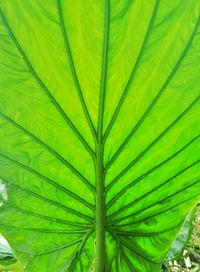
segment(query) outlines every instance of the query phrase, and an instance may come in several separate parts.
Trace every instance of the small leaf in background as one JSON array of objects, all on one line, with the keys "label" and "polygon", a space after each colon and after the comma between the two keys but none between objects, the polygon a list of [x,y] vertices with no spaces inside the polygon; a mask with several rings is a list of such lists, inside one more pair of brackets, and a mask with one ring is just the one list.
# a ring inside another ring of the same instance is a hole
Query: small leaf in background
[{"label": "small leaf in background", "polygon": [[16,262],[17,262],[17,261],[13,253],[12,252],[12,251],[6,240],[1,236],[0,237],[0,264],[3,265],[7,266]]},{"label": "small leaf in background", "polygon": [[5,271],[12,272],[24,272],[24,270],[22,266],[19,262],[14,255],[11,248],[10,247],[8,243],[2,235],[0,235],[0,272],[7,272]]},{"label": "small leaf in background", "polygon": [[0,208],[2,206],[5,201],[7,201],[8,195],[7,197],[6,185],[3,181],[3,180],[0,179]]},{"label": "small leaf in background", "polygon": [[183,225],[180,230],[176,239],[172,244],[172,245],[166,257],[166,260],[173,260],[177,259],[181,256],[182,256],[186,245],[191,237],[192,232],[194,228],[194,221],[196,210],[196,208],[193,208],[188,214],[185,220]]}]

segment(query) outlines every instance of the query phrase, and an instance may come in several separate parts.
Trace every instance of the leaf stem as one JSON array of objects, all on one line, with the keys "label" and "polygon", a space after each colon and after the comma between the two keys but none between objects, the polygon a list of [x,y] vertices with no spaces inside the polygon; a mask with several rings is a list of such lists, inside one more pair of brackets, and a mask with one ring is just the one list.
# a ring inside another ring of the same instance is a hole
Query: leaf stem
[{"label": "leaf stem", "polygon": [[105,0],[105,16],[104,37],[103,46],[102,63],[102,67],[101,82],[99,103],[98,124],[97,132],[96,151],[96,259],[95,263],[96,267],[95,272],[104,272],[105,270],[105,225],[106,221],[105,196],[105,183],[104,185],[105,180],[103,160],[104,149],[103,136],[103,130],[104,108],[105,96],[106,90],[107,68],[108,55],[109,37],[110,10],[110,0]]},{"label": "leaf stem", "polygon": [[97,144],[97,149],[96,174],[96,263],[96,272],[102,272],[104,271],[105,263],[104,264],[105,256],[105,193],[104,195],[105,190],[104,186],[103,167],[103,148],[101,144]]}]

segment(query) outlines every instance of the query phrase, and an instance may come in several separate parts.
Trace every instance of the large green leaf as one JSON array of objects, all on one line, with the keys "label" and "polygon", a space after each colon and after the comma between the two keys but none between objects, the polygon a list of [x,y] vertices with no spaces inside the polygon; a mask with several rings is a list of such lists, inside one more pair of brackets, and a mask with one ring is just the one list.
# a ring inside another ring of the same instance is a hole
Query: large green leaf
[{"label": "large green leaf", "polygon": [[79,0],[0,0],[1,11],[0,20],[0,155],[0,176],[9,196],[0,209],[0,229],[11,245],[16,255],[29,272],[90,271],[95,266],[97,272],[106,271],[120,271],[155,272],[160,271],[161,264],[178,232],[187,213],[200,199],[199,157],[200,151],[199,137],[200,133],[200,90],[200,41],[199,22],[200,0],[89,0],[85,1]]}]

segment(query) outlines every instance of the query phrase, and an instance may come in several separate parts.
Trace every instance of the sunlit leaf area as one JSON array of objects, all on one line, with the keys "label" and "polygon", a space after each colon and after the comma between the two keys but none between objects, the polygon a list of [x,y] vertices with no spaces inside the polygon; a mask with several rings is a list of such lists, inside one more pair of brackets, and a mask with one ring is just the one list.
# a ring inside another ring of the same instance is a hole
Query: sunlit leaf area
[{"label": "sunlit leaf area", "polygon": [[200,272],[200,75],[200,0],[32,0],[0,0],[0,234],[0,272],[196,272]]}]

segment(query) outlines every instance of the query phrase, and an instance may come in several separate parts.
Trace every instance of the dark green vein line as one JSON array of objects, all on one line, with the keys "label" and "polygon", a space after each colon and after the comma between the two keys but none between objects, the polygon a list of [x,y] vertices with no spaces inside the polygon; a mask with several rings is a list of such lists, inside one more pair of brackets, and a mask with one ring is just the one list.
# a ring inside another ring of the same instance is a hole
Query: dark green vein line
[{"label": "dark green vein line", "polygon": [[174,230],[178,228],[182,225],[184,221],[180,222],[182,223],[177,224],[177,225],[164,230],[159,231],[155,232],[134,232],[122,231],[115,229],[113,230],[118,234],[116,235],[123,236],[130,236],[141,237],[139,236],[143,237],[154,236],[162,234],[166,232],[168,232]]},{"label": "dark green vein line", "polygon": [[113,115],[103,137],[105,142],[111,130],[116,119],[121,108],[129,90],[139,66],[141,59],[143,55],[144,49],[146,45],[148,40],[154,23],[159,5],[160,0],[159,0],[157,1],[156,1],[152,15],[144,38],[143,43],[142,45],[136,61],[129,78],[121,97]]},{"label": "dark green vein line", "polygon": [[62,209],[68,212],[84,219],[92,223],[93,222],[93,218],[92,218],[77,211],[64,205],[60,203],[45,197],[27,189],[20,186],[12,182],[5,179],[3,179],[4,182],[11,185],[14,188],[19,189],[19,190],[24,192],[29,195],[41,200],[44,202],[48,203],[52,205]]},{"label": "dark green vein line", "polygon": [[88,231],[85,236],[83,240],[82,240],[80,245],[77,251],[74,255],[75,255],[74,258],[71,263],[71,267],[70,265],[72,271],[76,271],[74,270],[77,264],[77,261],[80,260],[80,257],[84,247],[87,241],[91,235],[93,233],[94,229],[92,229]]},{"label": "dark green vein line", "polygon": [[116,250],[114,254],[112,259],[108,268],[108,272],[111,272],[112,266],[113,263],[116,258],[117,255],[119,250],[119,245],[117,241],[116,240],[117,245],[116,246]]},{"label": "dark green vein line", "polygon": [[85,272],[83,270],[83,266],[81,258],[79,258],[78,262],[80,266],[80,272]]},{"label": "dark green vein line", "polygon": [[[41,256],[46,255],[57,252],[58,251],[60,251],[70,247],[81,242],[82,240],[83,239],[79,239],[77,240],[72,242],[64,246],[57,248],[56,248],[52,250],[47,251],[42,253],[33,253],[30,255],[37,256]],[[25,253],[27,253],[26,251]]]},{"label": "dark green vein line", "polygon": [[53,181],[52,179],[48,178],[40,173],[29,167],[7,156],[2,154],[0,154],[0,158],[1,157],[19,166],[19,167],[24,169],[29,172],[39,177],[47,182],[56,188],[77,200],[89,208],[93,210],[94,210],[94,206],[89,203],[88,202],[77,195],[73,193],[72,192],[61,185]]},{"label": "dark green vein line", "polygon": [[123,247],[122,242],[120,243],[121,245],[121,247],[120,247],[122,255],[123,256],[125,261],[131,272],[135,272],[137,270],[134,270],[133,265],[126,254],[126,253]]},{"label": "dark green vein line", "polygon": [[[178,207],[178,206],[183,204],[193,199],[196,199],[198,195],[199,198],[199,191],[198,193],[189,198],[182,201],[168,208],[156,213],[145,218],[137,219],[139,220],[128,223],[117,225],[119,227],[124,227],[136,224],[151,219],[151,218],[164,213],[168,211],[173,209],[174,208]],[[196,183],[198,183],[197,181]]]},{"label": "dark green vein line", "polygon": [[119,268],[118,259],[120,247],[119,243],[118,242],[118,246],[115,259],[116,268],[116,272],[119,272]]},{"label": "dark green vein line", "polygon": [[96,132],[87,107],[84,99],[80,84],[75,67],[74,63],[70,46],[66,30],[64,21],[62,8],[61,1],[62,0],[57,0],[58,13],[60,21],[62,33],[66,49],[66,51],[70,66],[71,70],[74,80],[77,90],[80,101],[85,115],[87,121],[89,125],[91,131],[93,135],[95,142],[96,140]]},{"label": "dark green vein line", "polygon": [[116,242],[117,244],[118,250],[115,261],[116,265],[116,269],[118,272],[118,259],[119,261],[118,257],[121,247],[121,242],[113,229],[111,230],[112,229],[108,226],[106,226],[107,228],[107,230]]},{"label": "dark green vein line", "polygon": [[[153,172],[158,169],[162,166],[164,165],[174,158],[182,152],[188,147],[192,144],[198,139],[199,139],[200,135],[198,135],[195,137],[189,142],[176,152],[160,163],[154,167],[143,174],[139,177],[134,180],[126,186],[117,194],[108,202],[107,206],[107,210],[125,193],[131,188],[139,182],[141,181]],[[114,185],[114,183],[110,183],[107,188],[109,191],[110,187]]]},{"label": "dark green vein line", "polygon": [[70,170],[82,181],[83,181],[90,190],[94,192],[95,188],[94,187],[79,171],[70,163],[63,157],[59,154],[53,149],[48,145],[36,136],[17,123],[12,119],[6,115],[4,113],[0,112],[0,116],[1,116],[18,129],[22,132],[29,136],[35,141],[42,146],[53,155],[60,161]]},{"label": "dark green vein line", "polygon": [[104,39],[103,49],[102,64],[101,84],[100,92],[99,105],[98,123],[98,127],[97,136],[100,142],[101,141],[102,143],[103,124],[104,109],[105,95],[106,90],[107,70],[108,55],[109,43],[109,37],[110,17],[110,0],[106,0],[105,22]]},{"label": "dark green vein line", "polygon": [[131,250],[134,254],[142,258],[143,259],[147,260],[149,262],[157,265],[161,263],[159,263],[155,262],[151,260],[142,254],[137,251],[139,250],[132,248],[134,247],[130,245],[127,241],[120,237],[120,235],[117,235],[117,234],[114,230],[109,227],[107,229],[108,231],[113,237],[120,245],[124,245],[127,249]]},{"label": "dark green vein line", "polygon": [[10,229],[15,229],[19,231],[19,230],[22,231],[31,231],[40,233],[51,234],[66,234],[64,235],[71,234],[69,235],[74,234],[84,234],[88,231],[87,230],[86,228],[82,229],[74,230],[70,230],[54,229],[47,229],[31,228],[25,228],[8,225],[5,225],[1,223],[0,224],[0,228],[7,229],[7,230]]},{"label": "dark green vein line", "polygon": [[137,130],[146,118],[163,93],[164,92],[178,70],[189,49],[191,45],[197,31],[199,24],[199,18],[198,20],[193,31],[191,36],[186,46],[178,60],[167,79],[149,106],[135,126],[131,131],[124,141],[117,150],[112,157],[105,167],[105,171],[107,171],[110,166],[112,165],[119,155],[123,149],[128,143],[130,141]]},{"label": "dark green vein line", "polygon": [[136,215],[144,211],[149,209],[154,206],[161,204],[162,204],[162,202],[167,200],[181,193],[191,187],[199,183],[200,181],[198,180],[191,184],[178,191],[173,194],[172,194],[167,197],[152,204],[144,208],[143,209],[131,214],[121,218],[111,222],[115,223],[114,224],[118,222],[120,222],[126,219]]},{"label": "dark green vein line", "polygon": [[[117,258],[118,256],[118,254],[120,250],[121,248],[121,252],[123,247],[121,239],[119,239],[119,236],[115,233],[117,232],[115,232],[108,227],[107,229],[108,231],[116,242],[117,242],[119,249],[118,253],[117,254]],[[133,264],[129,264],[131,265],[129,267],[131,271],[135,272],[137,270],[132,270],[133,268]],[[117,259],[116,257],[116,261],[117,271],[118,269],[118,257]],[[123,255],[125,258],[126,254],[125,251],[124,251]],[[128,261],[130,262],[129,259]]]},{"label": "dark green vein line", "polygon": [[26,216],[31,216],[47,221],[54,223],[63,224],[68,226],[83,227],[88,228],[92,226],[91,224],[79,223],[70,221],[57,218],[43,215],[35,213],[34,212],[25,210],[16,206],[12,205],[12,207],[6,206],[8,207],[2,207],[5,209],[10,209],[10,208],[14,209],[19,212],[28,215]]},{"label": "dark green vein line", "polygon": [[120,238],[121,242],[125,247],[131,251],[136,255],[142,258],[143,259],[144,259],[150,263],[154,264],[155,265],[159,265],[160,263],[161,262],[157,262],[153,261],[144,255],[140,253],[139,253],[138,249],[136,249],[128,242],[126,241],[129,239],[123,240],[125,239]]},{"label": "dark green vein line", "polygon": [[[199,100],[200,98],[200,96],[199,96],[195,99],[194,99],[192,103],[176,118],[165,130],[148,145],[133,161],[129,163],[129,165],[124,168],[110,183],[110,184],[114,184],[124,175],[142,158],[155,144],[159,142],[159,140],[163,138],[171,128],[173,128],[188,112],[189,111],[194,107]],[[110,188],[110,185],[109,186]]]},{"label": "dark green vein line", "polygon": [[[107,217],[111,219],[111,218],[115,217],[125,210],[126,210],[131,207],[133,207],[133,205],[137,203],[141,200],[145,198],[147,196],[163,187],[163,186],[168,185],[168,183],[172,181],[179,176],[196,165],[200,162],[200,160],[198,160],[193,163],[189,165],[174,175],[173,176],[162,183],[155,187],[151,190],[147,192],[147,193],[136,199],[130,203],[126,205],[114,213],[111,216]],[[140,212],[146,209],[147,208],[143,208]],[[120,220],[122,219],[121,217]],[[138,213],[137,211],[136,213]],[[156,203],[157,205],[157,202]],[[135,216],[135,213],[134,214]]]},{"label": "dark green vein line", "polygon": [[48,97],[51,102],[55,107],[59,113],[64,119],[77,137],[92,157],[94,160],[94,153],[90,146],[88,144],[75,126],[72,122],[68,116],[62,108],[55,99],[49,90],[40,78],[34,69],[25,53],[20,45],[11,29],[2,12],[0,11],[4,24],[7,29],[7,30],[15,45],[22,57],[28,69],[36,81],[40,85],[42,89]]}]

